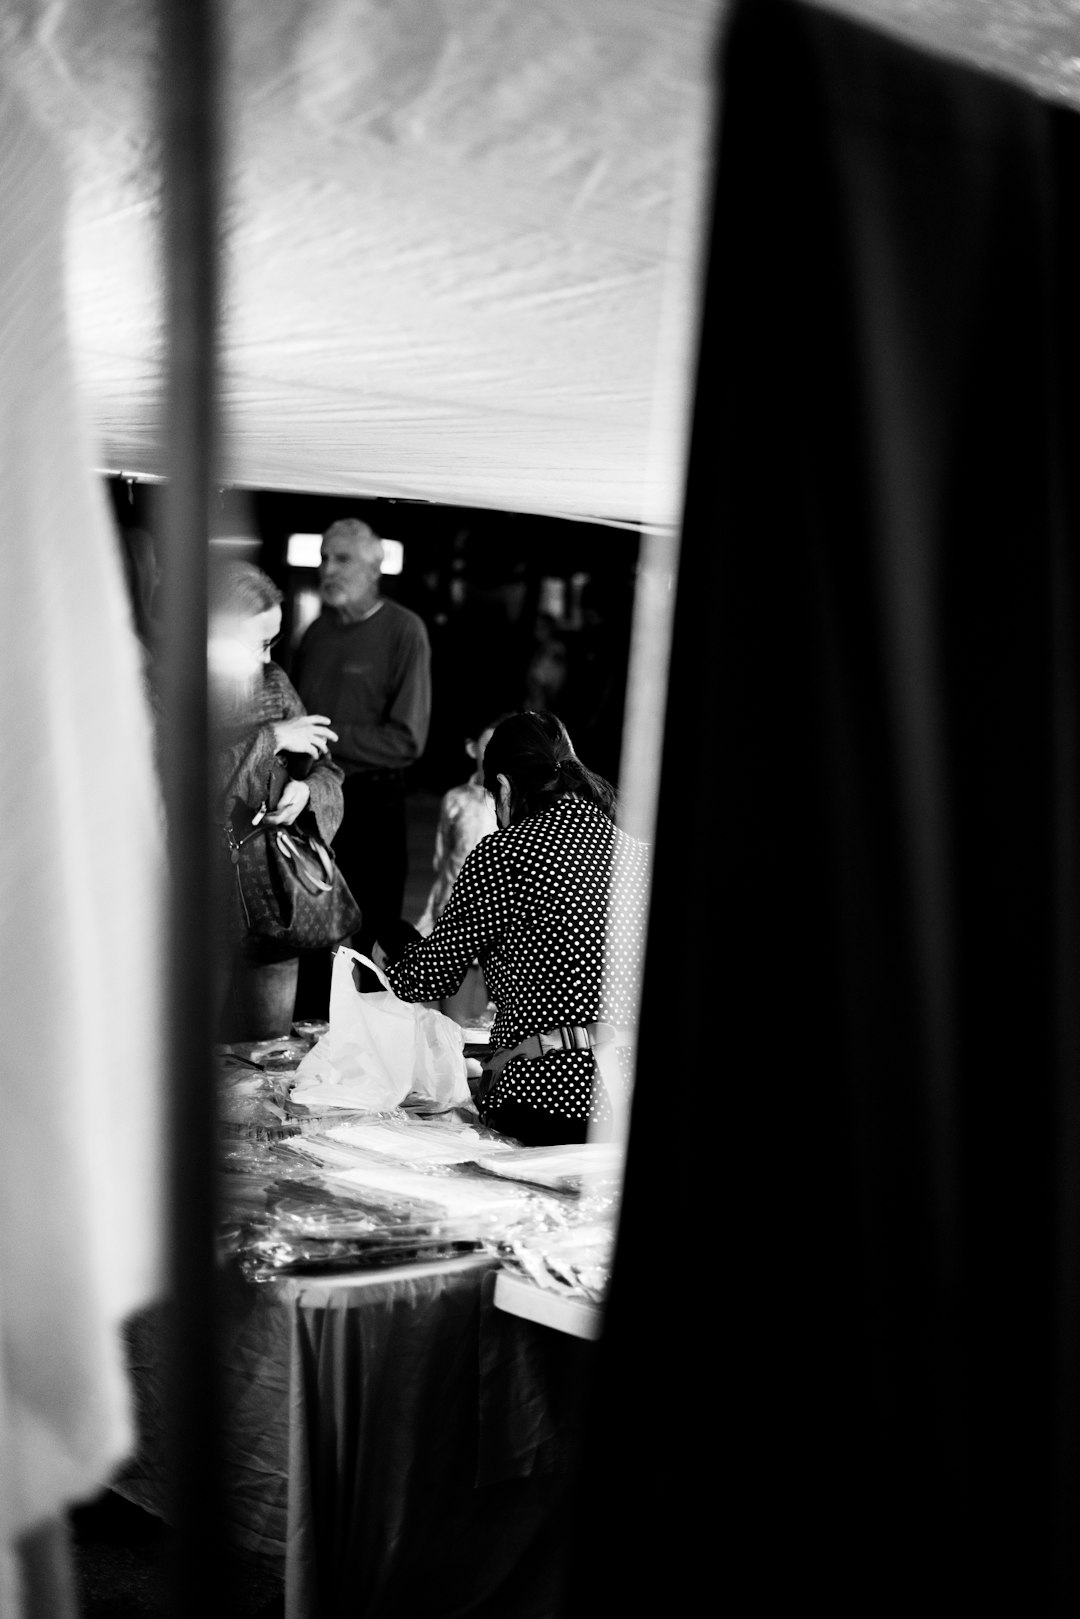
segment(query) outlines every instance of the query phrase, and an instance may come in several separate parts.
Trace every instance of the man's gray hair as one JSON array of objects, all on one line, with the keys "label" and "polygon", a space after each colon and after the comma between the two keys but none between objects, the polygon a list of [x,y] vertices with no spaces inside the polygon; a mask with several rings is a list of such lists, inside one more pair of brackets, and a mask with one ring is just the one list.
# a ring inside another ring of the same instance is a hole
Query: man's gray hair
[{"label": "man's gray hair", "polygon": [[338,520],[331,524],[324,534],[324,540],[333,536],[357,540],[362,552],[371,560],[377,559],[382,562],[384,555],[383,539],[373,530],[369,524],[355,517],[351,517]]}]

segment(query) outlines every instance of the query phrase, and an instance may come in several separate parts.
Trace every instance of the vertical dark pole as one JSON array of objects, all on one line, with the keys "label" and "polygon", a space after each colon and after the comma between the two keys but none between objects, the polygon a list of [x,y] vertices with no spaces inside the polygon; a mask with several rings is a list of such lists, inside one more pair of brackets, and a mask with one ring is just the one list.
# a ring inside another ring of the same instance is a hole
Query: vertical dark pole
[{"label": "vertical dark pole", "polygon": [[223,1612],[219,1444],[220,1420],[216,1354],[214,1089],[211,1050],[215,996],[213,863],[210,848],[209,726],[206,657],[209,522],[217,458],[216,373],[218,186],[219,182],[218,51],[214,0],[160,0],[161,105],[167,338],[167,399],[165,425],[168,479],[162,502],[164,724],[161,771],[168,817],[171,883],[166,971],[170,1081],[169,1273],[172,1337],[169,1365],[170,1477],[176,1553],[171,1582],[176,1613],[204,1616]]}]

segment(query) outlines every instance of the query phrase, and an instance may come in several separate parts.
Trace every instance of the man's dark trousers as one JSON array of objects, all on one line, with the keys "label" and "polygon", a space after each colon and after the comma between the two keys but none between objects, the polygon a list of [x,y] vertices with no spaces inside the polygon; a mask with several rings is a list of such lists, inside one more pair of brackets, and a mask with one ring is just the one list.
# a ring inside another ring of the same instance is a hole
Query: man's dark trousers
[{"label": "man's dark trousers", "polygon": [[353,938],[353,947],[369,955],[374,942],[398,925],[402,915],[407,871],[407,841],[404,774],[401,770],[356,771],[343,781],[344,817],[333,844],[338,865],[362,912],[361,929]]}]

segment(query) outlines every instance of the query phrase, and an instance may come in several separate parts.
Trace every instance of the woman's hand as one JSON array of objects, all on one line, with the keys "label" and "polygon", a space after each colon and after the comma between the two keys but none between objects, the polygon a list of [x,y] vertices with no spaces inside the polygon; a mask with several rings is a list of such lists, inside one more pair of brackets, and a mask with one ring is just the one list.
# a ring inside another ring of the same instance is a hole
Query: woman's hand
[{"label": "woman's hand", "polygon": [[290,779],[284,786],[277,806],[264,817],[264,825],[289,825],[293,823],[308,803],[310,799],[310,789],[306,781]]},{"label": "woman's hand", "polygon": [[338,739],[337,733],[331,729],[329,717],[324,715],[300,715],[293,718],[275,722],[272,727],[276,751],[304,753],[317,758],[328,753],[329,743]]},{"label": "woman's hand", "polygon": [[370,959],[381,969],[385,971],[391,964],[386,952],[377,940],[373,945]]}]

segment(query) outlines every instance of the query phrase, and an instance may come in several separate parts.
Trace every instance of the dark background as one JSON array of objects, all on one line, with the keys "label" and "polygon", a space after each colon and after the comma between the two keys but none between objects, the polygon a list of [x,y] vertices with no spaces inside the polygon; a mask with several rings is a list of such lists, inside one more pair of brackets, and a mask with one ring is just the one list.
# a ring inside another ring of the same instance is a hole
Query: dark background
[{"label": "dark background", "polygon": [[[285,555],[289,534],[323,532],[336,519],[355,515],[404,547],[403,573],[384,576],[384,592],[423,617],[432,645],[433,713],[427,750],[410,774],[410,789],[439,793],[467,778],[471,767],[463,743],[501,713],[521,707],[550,708],[565,721],[580,757],[609,780],[618,781],[626,678],[639,540],[637,531],[539,516],[407,501],[225,489],[216,516],[220,535],[249,538],[257,546],[247,552],[285,592],[283,641],[276,657],[288,669],[296,627],[298,594],[316,585],[316,571],[288,567]],[[107,483],[119,527],[155,530],[155,486],[114,479]]]}]

